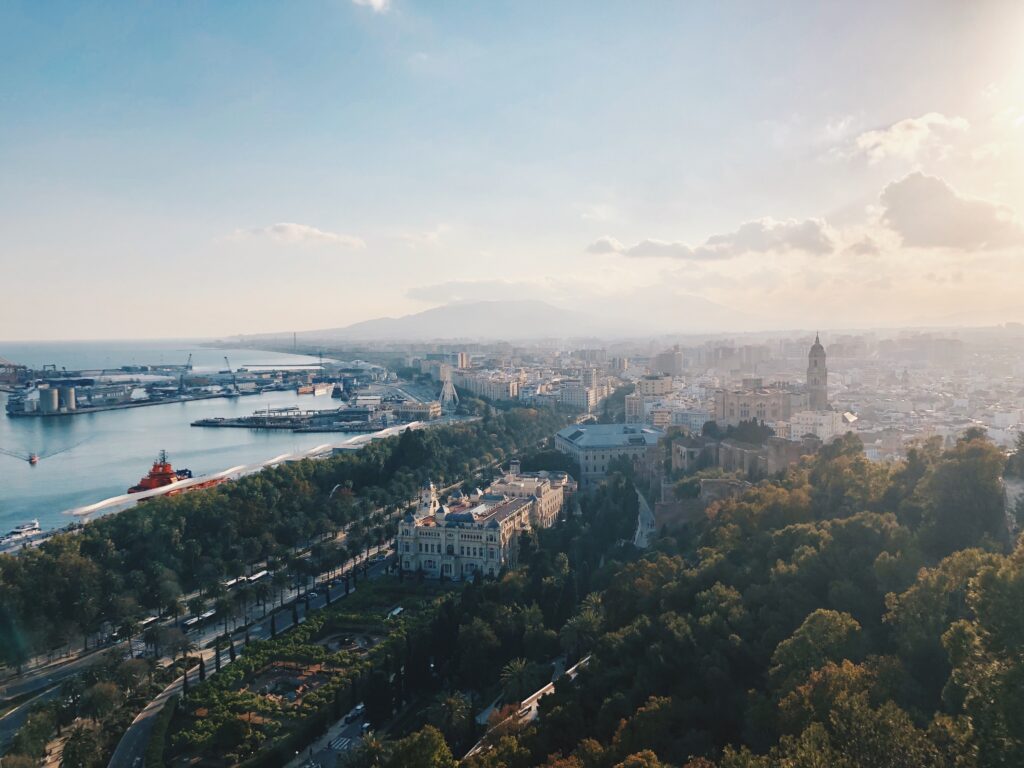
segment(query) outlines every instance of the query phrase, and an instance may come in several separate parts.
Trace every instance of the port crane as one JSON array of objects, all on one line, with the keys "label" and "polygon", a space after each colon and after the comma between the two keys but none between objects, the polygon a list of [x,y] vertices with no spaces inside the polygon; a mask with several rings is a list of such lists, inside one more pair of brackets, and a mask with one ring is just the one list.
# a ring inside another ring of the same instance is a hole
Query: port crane
[{"label": "port crane", "polygon": [[192,361],[193,354],[190,352],[186,363],[182,372],[179,377],[179,393],[183,393],[186,391],[185,378],[185,374],[193,370]]},{"label": "port crane", "polygon": [[232,382],[233,390],[236,394],[239,393],[239,389],[237,381],[237,377],[233,371],[227,355],[225,355],[224,359],[227,369],[227,373],[231,374],[232,378]]}]

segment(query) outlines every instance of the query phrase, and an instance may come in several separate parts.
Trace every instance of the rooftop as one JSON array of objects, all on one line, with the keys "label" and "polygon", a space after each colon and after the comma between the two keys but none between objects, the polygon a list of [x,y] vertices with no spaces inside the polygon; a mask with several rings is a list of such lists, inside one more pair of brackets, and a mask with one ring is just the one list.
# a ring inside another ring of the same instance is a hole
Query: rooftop
[{"label": "rooftop", "polygon": [[567,427],[557,432],[558,436],[580,447],[591,448],[610,448],[641,445],[653,446],[665,435],[664,431],[655,428],[623,424],[580,424]]}]

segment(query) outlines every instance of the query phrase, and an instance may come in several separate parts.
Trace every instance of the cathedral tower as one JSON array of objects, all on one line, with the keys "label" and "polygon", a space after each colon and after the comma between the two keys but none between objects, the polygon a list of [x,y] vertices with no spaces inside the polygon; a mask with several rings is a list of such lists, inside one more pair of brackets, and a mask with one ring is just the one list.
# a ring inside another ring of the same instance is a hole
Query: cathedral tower
[{"label": "cathedral tower", "polygon": [[829,410],[827,387],[827,378],[826,353],[817,334],[815,340],[809,351],[806,384],[808,395],[808,406],[810,410],[815,411]]}]

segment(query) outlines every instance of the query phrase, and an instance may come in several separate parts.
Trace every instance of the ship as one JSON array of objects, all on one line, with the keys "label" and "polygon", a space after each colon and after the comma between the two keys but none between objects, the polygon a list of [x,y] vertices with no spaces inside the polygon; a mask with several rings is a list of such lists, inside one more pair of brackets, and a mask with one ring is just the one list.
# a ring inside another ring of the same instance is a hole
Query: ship
[{"label": "ship", "polygon": [[42,531],[38,520],[34,519],[26,523],[17,526],[6,534],[0,537],[0,546],[9,545],[19,541],[31,538]]},{"label": "ship", "polygon": [[[148,474],[136,485],[128,488],[127,493],[132,494],[161,488],[175,483],[193,478],[193,473],[188,469],[175,470],[167,458],[166,451],[161,450],[159,455]],[[211,487],[223,482],[223,478],[192,484],[184,488],[168,491],[167,495],[174,495],[182,492]]]}]

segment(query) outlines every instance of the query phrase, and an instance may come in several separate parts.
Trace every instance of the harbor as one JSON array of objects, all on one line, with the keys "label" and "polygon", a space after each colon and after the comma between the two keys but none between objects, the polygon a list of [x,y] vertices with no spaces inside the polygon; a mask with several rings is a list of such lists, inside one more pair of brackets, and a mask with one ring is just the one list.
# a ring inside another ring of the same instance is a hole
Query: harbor
[{"label": "harbor", "polygon": [[233,466],[213,473],[178,480],[156,488],[137,491],[133,489],[108,498],[62,511],[61,515],[73,521],[60,526],[44,530],[37,519],[20,525],[0,539],[0,553],[15,552],[25,547],[38,546],[55,533],[72,531],[79,528],[85,523],[107,515],[119,513],[151,498],[202,489],[229,482],[254,473],[289,462],[330,457],[337,451],[356,450],[374,440],[393,436],[405,429],[421,429],[431,425],[425,423],[413,422],[347,438],[341,442],[320,444],[308,449],[280,454],[265,460]]},{"label": "harbor", "polygon": [[[0,529],[0,534],[37,519],[43,531],[66,527],[70,518],[62,513],[120,495],[146,472],[158,451],[165,448],[178,465],[190,468],[198,478],[232,467],[253,465],[275,456],[301,454],[325,443],[323,435],[267,430],[197,430],[189,424],[204,418],[238,418],[258,410],[295,407],[308,410],[338,405],[329,394],[300,394],[293,388],[231,397],[188,398],[149,407],[108,409],[42,418],[0,417]],[[224,370],[223,355],[230,355],[233,372],[245,367],[254,374],[271,368],[310,373],[321,365],[319,357],[248,350],[216,350],[178,343],[135,348],[124,344],[67,344],[9,345],[0,350],[4,358],[22,360],[38,371],[48,359],[67,360],[81,370],[115,370],[121,360],[137,367],[177,358],[183,361],[193,354],[194,373],[204,375]],[[6,410],[12,394],[0,391],[0,410]]]}]

